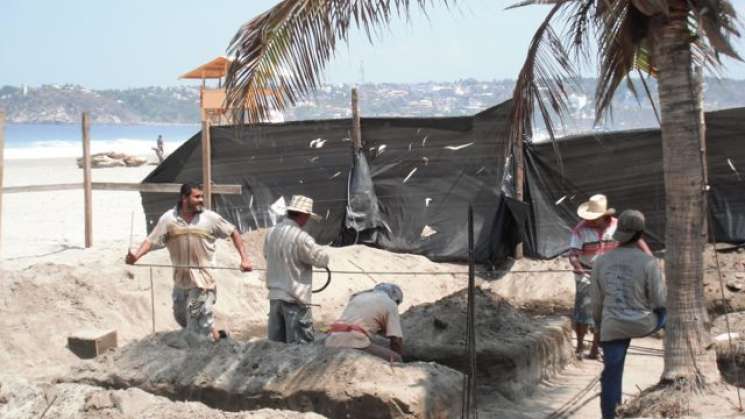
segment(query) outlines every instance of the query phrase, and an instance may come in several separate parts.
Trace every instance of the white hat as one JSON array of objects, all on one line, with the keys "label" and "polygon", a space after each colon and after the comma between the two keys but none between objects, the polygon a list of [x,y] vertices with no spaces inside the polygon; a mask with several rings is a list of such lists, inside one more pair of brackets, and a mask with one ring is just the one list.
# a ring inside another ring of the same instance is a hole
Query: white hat
[{"label": "white hat", "polygon": [[321,217],[314,213],[313,212],[313,199],[302,195],[293,195],[289,204],[286,208],[287,211],[291,211],[311,215],[312,217],[317,219]]},{"label": "white hat", "polygon": [[579,217],[585,220],[590,220],[590,221],[598,219],[606,215],[610,215],[615,214],[615,209],[607,207],[607,199],[605,195],[601,194],[597,194],[590,197],[589,200],[581,204],[578,208],[577,213]]}]

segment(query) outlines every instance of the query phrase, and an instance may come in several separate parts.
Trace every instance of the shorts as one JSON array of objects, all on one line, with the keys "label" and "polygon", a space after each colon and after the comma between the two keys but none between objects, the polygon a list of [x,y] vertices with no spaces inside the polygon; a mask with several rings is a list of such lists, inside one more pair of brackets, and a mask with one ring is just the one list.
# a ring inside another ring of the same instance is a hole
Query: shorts
[{"label": "shorts", "polygon": [[175,288],[172,293],[173,303],[173,311],[174,317],[179,325],[183,328],[194,333],[204,335],[211,335],[214,324],[214,316],[213,312],[216,299],[216,289],[207,290],[198,288],[185,289]]},{"label": "shorts", "polygon": [[575,299],[573,319],[576,324],[592,326],[594,325],[592,314],[591,287],[590,278],[585,275],[581,275],[575,274]]}]

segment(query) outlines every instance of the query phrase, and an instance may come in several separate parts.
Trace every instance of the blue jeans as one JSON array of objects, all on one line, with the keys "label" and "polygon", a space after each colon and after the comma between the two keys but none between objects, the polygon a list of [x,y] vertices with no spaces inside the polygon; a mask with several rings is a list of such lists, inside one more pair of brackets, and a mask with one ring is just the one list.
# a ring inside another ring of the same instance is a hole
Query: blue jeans
[{"label": "blue jeans", "polygon": [[[601,375],[601,407],[602,417],[606,419],[615,417],[615,409],[621,403],[623,374],[625,359],[631,338],[601,342],[600,344],[603,351],[603,356],[604,368]],[[655,310],[657,317],[657,323],[655,329],[648,334],[652,334],[665,327],[667,315],[665,308]]]},{"label": "blue jeans", "polygon": [[314,332],[311,307],[306,305],[287,302],[280,300],[272,299],[270,302],[270,307],[268,323],[268,340],[293,344],[305,344],[314,342]]},{"label": "blue jeans", "polygon": [[603,356],[604,368],[601,374],[601,395],[600,400],[602,416],[604,419],[615,418],[615,409],[621,403],[622,395],[622,391],[623,373],[626,355],[631,339],[623,339],[601,342],[600,344],[603,351]]}]

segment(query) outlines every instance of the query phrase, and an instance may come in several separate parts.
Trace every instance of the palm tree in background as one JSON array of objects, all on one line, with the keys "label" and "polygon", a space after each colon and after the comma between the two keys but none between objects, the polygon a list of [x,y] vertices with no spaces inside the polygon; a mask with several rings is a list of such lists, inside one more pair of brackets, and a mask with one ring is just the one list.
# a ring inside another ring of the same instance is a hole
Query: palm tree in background
[{"label": "palm tree in background", "polygon": [[[702,366],[711,359],[706,350],[709,340],[703,291],[703,252],[705,243],[706,181],[704,126],[702,103],[702,76],[699,67],[716,72],[721,68],[720,54],[739,58],[729,42],[730,37],[738,35],[736,11],[728,0],[527,0],[513,7],[547,3],[551,8],[534,36],[514,91],[512,139],[522,139],[537,107],[553,137],[551,115],[567,115],[568,97],[581,65],[598,65],[599,75],[596,96],[596,114],[598,119],[608,111],[615,91],[624,80],[636,92],[628,75],[638,70],[657,78],[661,121],[666,199],[666,275],[668,286],[668,322],[663,380],[702,383],[707,372]],[[231,42],[227,52],[235,58],[226,77],[227,103],[242,121],[255,122],[265,120],[273,109],[283,110],[320,86],[322,70],[333,55],[338,42],[347,42],[350,28],[362,29],[371,41],[395,18],[407,19],[412,9],[426,10],[433,5],[447,6],[455,0],[285,0],[242,26]]]},{"label": "palm tree in background", "polygon": [[[596,63],[599,75],[595,95],[597,120],[610,110],[611,101],[618,86],[625,80],[633,94],[637,94],[629,75],[635,72],[648,74],[657,78],[661,127],[666,210],[665,255],[665,271],[668,290],[668,320],[665,337],[665,365],[661,382],[686,382],[694,385],[705,383],[707,376],[718,377],[713,351],[707,351],[710,341],[703,283],[703,253],[706,242],[707,182],[703,104],[703,68],[718,74],[722,66],[720,54],[740,59],[730,43],[730,37],[739,36],[737,15],[729,0],[527,0],[513,7],[551,3],[551,9],[534,36],[514,92],[513,139],[521,138],[534,112],[534,104],[547,123],[549,133],[553,135],[549,115],[566,115],[568,94],[578,66]],[[557,23],[561,26],[558,31],[553,27]]]}]

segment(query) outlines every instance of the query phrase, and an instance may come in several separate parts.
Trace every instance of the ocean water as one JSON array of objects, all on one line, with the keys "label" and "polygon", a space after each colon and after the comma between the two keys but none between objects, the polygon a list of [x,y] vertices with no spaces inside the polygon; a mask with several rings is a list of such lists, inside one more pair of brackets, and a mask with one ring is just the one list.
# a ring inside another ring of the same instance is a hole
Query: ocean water
[{"label": "ocean water", "polygon": [[[80,124],[6,124],[5,129],[5,146],[4,155],[5,159],[30,159],[76,157],[82,157],[82,133]],[[163,136],[165,150],[167,154],[172,152],[201,129],[198,124],[190,125],[122,125],[90,124],[91,153],[112,151],[135,155],[155,157],[151,148],[155,146],[158,135]]]}]

